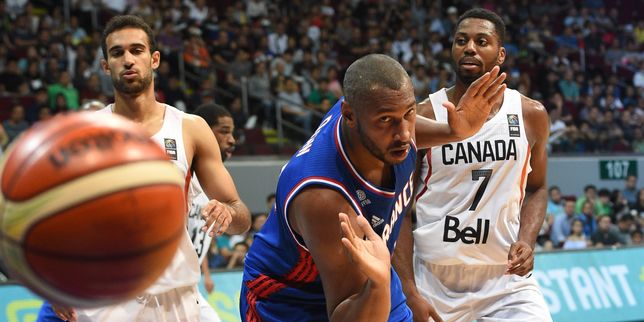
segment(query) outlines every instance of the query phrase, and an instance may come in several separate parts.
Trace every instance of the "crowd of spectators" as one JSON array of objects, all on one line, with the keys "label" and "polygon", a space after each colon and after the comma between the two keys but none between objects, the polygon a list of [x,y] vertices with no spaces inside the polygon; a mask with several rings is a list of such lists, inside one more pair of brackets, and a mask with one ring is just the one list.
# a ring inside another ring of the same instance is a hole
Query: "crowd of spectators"
[{"label": "crowd of spectators", "polygon": [[[315,128],[321,114],[328,110],[342,94],[341,80],[345,69],[355,59],[368,53],[379,52],[397,58],[411,75],[417,99],[424,99],[431,92],[453,83],[454,77],[450,57],[451,35],[459,15],[472,6],[481,6],[497,12],[507,23],[505,71],[509,73],[508,86],[545,103],[552,120],[551,152],[644,152],[644,20],[639,14],[638,0],[572,0],[552,2],[537,0],[430,1],[426,0],[275,0],[214,1],[198,0],[72,0],[69,15],[58,0],[0,0],[0,117],[9,141],[31,124],[61,111],[76,110],[91,99],[108,104],[112,98],[111,80],[100,69],[100,42],[102,27],[111,16],[124,13],[140,15],[154,28],[163,60],[155,78],[158,99],[188,111],[202,103],[214,101],[230,108],[239,129],[247,127],[275,128],[277,107],[285,119],[297,124],[307,133]],[[240,98],[245,89],[250,97],[247,107]]]},{"label": "crowd of spectators", "polygon": [[637,176],[629,175],[623,189],[608,190],[603,188],[598,190],[594,185],[587,185],[579,198],[574,195],[564,195],[557,186],[550,187],[545,221],[539,234],[538,245],[540,250],[597,248],[619,246],[644,245],[642,238],[644,226],[644,188],[637,188]]}]

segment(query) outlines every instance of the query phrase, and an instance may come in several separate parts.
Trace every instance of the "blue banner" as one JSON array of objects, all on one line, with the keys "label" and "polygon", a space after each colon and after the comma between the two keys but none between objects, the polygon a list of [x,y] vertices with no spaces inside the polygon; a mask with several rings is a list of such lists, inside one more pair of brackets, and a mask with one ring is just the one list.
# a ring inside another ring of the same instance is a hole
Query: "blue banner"
[{"label": "blue banner", "polygon": [[[644,320],[644,248],[614,249],[543,253],[537,255],[533,275],[540,285],[554,321],[592,321],[603,322]],[[240,318],[238,306],[242,274],[238,271],[218,272],[212,274],[215,285],[215,291],[207,295],[202,283],[199,289],[215,309],[223,322],[239,322]],[[42,300],[22,286],[16,285],[0,285],[0,322],[34,322]]]},{"label": "blue banner", "polygon": [[535,261],[535,271],[533,275],[539,283],[554,320],[559,321],[623,321],[644,320],[644,248],[634,248],[544,253],[538,255]]},{"label": "blue banner", "polygon": [[[202,283],[198,287],[204,296],[213,307],[223,322],[240,322],[239,305],[239,298],[242,275],[241,271],[227,271],[212,273],[215,288],[213,292],[208,295]],[[4,285],[0,284],[0,322],[32,322],[36,321],[39,309],[43,302],[41,298],[31,292],[26,288],[17,284],[9,285]]]}]

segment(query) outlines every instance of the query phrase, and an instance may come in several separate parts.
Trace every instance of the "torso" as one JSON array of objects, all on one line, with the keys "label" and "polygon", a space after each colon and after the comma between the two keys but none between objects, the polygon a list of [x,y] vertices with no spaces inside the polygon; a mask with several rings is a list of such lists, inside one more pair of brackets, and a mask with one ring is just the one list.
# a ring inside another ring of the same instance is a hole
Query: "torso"
[{"label": "torso", "polygon": [[[506,265],[509,247],[518,237],[520,211],[525,193],[526,180],[530,170],[530,147],[523,116],[521,95],[516,91],[507,89],[504,94],[504,102],[495,114],[486,122],[478,133],[465,140],[431,148],[421,163],[417,202],[417,228],[414,232],[416,254],[426,262],[442,265],[469,264],[476,265]],[[430,95],[435,119],[440,122],[447,122],[447,113],[441,103],[448,99],[444,89]]]},{"label": "torso", "polygon": [[[293,229],[287,218],[289,204],[306,187],[314,186],[321,188],[334,190],[342,195],[358,215],[365,216],[376,233],[385,240],[391,252],[393,252],[404,214],[411,203],[413,189],[412,182],[415,165],[415,146],[404,162],[394,166],[394,189],[386,189],[378,187],[364,179],[357,171],[347,156],[341,137],[341,127],[340,102],[338,102],[324,118],[322,123],[314,135],[295,155],[285,167],[280,175],[276,193],[276,203],[261,231],[257,233],[246,259],[244,271],[244,283],[248,289],[249,296],[264,297],[268,301],[289,305],[292,316],[301,320],[311,321],[319,319],[328,320],[322,285],[315,265],[304,241]],[[408,312],[397,275],[392,270],[392,311],[391,320],[399,319]],[[267,293],[262,293],[262,277],[264,283],[271,283],[277,286]]]},{"label": "torso", "polygon": [[[168,105],[163,105],[164,111],[161,125],[155,125],[143,126],[150,131],[155,131],[151,138],[164,149],[169,158],[180,170],[186,179],[185,191],[187,200],[186,209],[187,209],[193,196],[189,195],[189,189],[191,177],[190,167],[192,158],[188,158],[189,155],[184,140],[184,130],[183,125],[184,113],[173,107]],[[152,294],[159,294],[174,288],[191,285],[196,285],[200,277],[200,270],[196,254],[186,228],[186,230],[173,261],[163,274],[146,292]],[[112,113],[113,109],[112,103],[97,113]]]}]

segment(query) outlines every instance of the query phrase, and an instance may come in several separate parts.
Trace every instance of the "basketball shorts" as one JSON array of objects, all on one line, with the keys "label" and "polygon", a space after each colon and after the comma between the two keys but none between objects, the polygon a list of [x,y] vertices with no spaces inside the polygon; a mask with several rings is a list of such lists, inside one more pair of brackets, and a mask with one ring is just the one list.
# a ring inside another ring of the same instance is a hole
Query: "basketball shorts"
[{"label": "basketball shorts", "polygon": [[491,321],[542,322],[552,321],[546,302],[534,278],[529,274],[525,276],[511,275],[505,275],[506,265],[437,265],[425,262],[416,256],[414,262],[415,281],[418,289],[422,296],[429,300],[444,321]]},{"label": "basketball shorts", "polygon": [[201,322],[221,322],[221,320],[218,315],[214,309],[207,301],[204,297],[201,292],[198,292],[198,297],[200,313],[200,318]]},{"label": "basketball shorts", "polygon": [[132,322],[187,322],[200,321],[200,311],[198,289],[194,286],[187,286],[169,290],[169,291],[159,294],[146,294],[116,305],[95,309],[77,309],[78,322],[98,322],[109,321]]}]

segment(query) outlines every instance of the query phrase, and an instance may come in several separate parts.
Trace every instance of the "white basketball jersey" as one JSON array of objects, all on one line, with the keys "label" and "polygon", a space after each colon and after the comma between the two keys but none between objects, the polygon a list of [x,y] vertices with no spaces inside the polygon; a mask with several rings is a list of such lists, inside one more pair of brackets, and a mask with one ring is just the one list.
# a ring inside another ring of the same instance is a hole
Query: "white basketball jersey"
[{"label": "white basketball jersey", "polygon": [[188,218],[188,231],[196,252],[199,259],[199,263],[202,263],[207,254],[212,238],[205,232],[200,229],[205,225],[205,221],[201,215],[201,209],[210,201],[203,191],[197,177],[193,177],[191,183],[191,188],[189,189],[197,192],[196,197],[192,200],[192,204]]},{"label": "white basketball jersey", "polygon": [[[414,232],[415,248],[416,255],[427,262],[439,265],[506,265],[510,245],[518,239],[520,210],[524,196],[527,175],[531,170],[529,163],[530,149],[525,132],[520,93],[506,88],[502,106],[493,118],[487,121],[479,132],[466,140],[431,148],[422,162],[417,197],[417,227]],[[447,111],[441,104],[448,100],[445,88],[429,96],[438,122],[447,123]]]},{"label": "white basketball jersey", "polygon": [[[200,278],[200,268],[199,263],[187,230],[186,228],[185,233],[180,242],[178,250],[172,262],[157,281],[149,288],[145,292],[149,294],[160,294],[172,289],[185,286],[196,285]],[[183,112],[169,105],[164,105],[165,109],[163,124],[160,130],[151,137],[156,142],[163,148],[170,159],[181,171],[186,179],[185,184],[185,189],[187,204],[188,208],[191,204],[193,196],[189,188],[191,177],[191,171],[186,156],[183,138],[183,131],[182,127],[184,115]],[[113,103],[98,112],[112,112]]]}]

